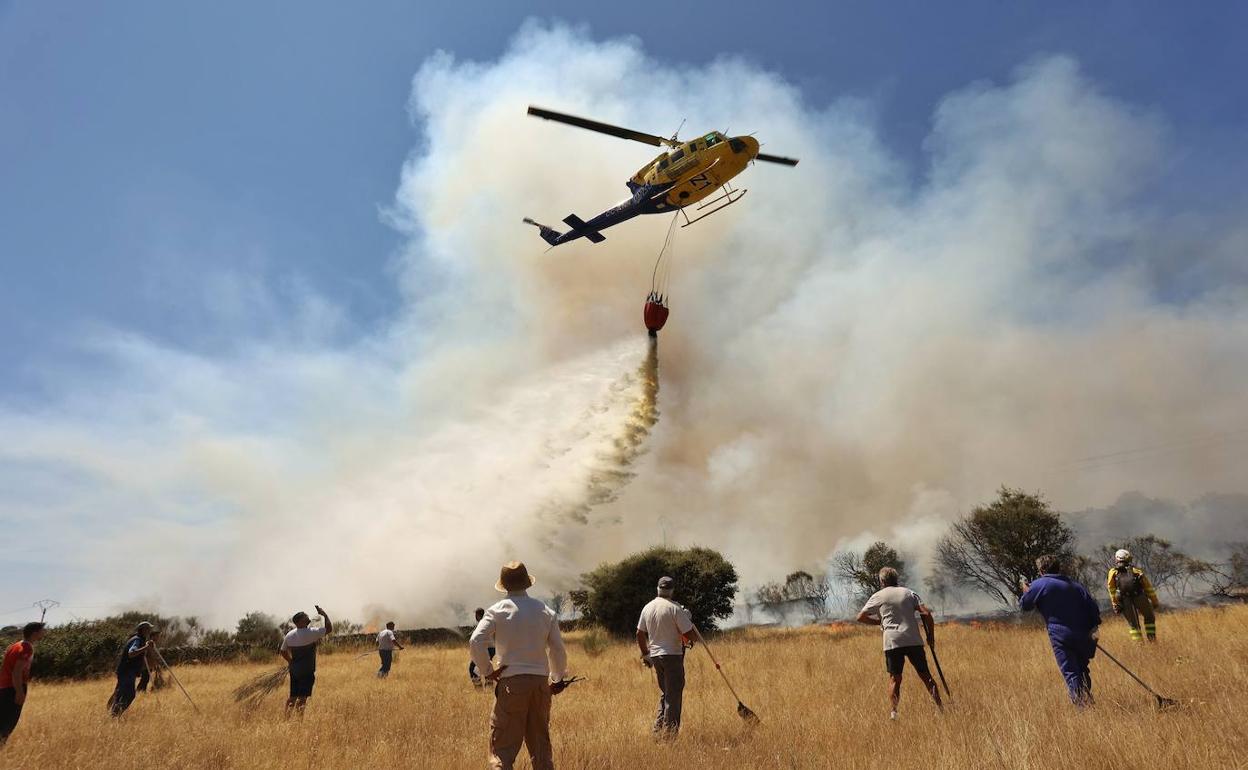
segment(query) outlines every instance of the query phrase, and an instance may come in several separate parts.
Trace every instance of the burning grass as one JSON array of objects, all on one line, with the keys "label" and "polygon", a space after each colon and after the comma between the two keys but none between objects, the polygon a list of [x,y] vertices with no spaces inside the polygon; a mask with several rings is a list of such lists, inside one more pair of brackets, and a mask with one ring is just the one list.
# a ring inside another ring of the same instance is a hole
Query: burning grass
[{"label": "burning grass", "polygon": [[[1171,768],[1248,767],[1248,737],[1243,704],[1248,701],[1248,606],[1161,615],[1158,646],[1131,646],[1120,618],[1109,618],[1102,636],[1105,646],[1161,693],[1181,701],[1181,707],[1158,712],[1151,697],[1105,659],[1093,661],[1097,708],[1080,714],[1070,707],[1042,630],[999,623],[940,628],[941,660],[955,697],[945,715],[937,714],[912,676],[907,675],[899,723],[889,724],[878,630],[845,625],[803,629],[754,629],[720,638],[713,647],[742,698],[762,719],[755,729],[745,729],[730,695],[701,649],[689,659],[684,732],[674,744],[655,744],[647,734],[657,693],[631,642],[613,642],[597,657],[586,656],[576,641],[568,646],[574,672],[590,677],[556,698],[553,721],[556,761],[561,768],[881,768],[1120,767],[1139,764]],[[316,691],[303,722],[282,720],[285,687],[280,684],[254,709],[234,701],[240,686],[276,672],[276,663],[179,667],[180,678],[205,713],[198,718],[175,688],[141,696],[123,720],[114,723],[104,712],[110,681],[35,685],[21,723],[0,759],[2,768],[118,767],[243,768],[383,766],[433,768],[483,768],[491,697],[468,684],[466,649],[436,646],[401,651],[389,680],[375,679],[376,658],[345,652],[322,656]]]}]

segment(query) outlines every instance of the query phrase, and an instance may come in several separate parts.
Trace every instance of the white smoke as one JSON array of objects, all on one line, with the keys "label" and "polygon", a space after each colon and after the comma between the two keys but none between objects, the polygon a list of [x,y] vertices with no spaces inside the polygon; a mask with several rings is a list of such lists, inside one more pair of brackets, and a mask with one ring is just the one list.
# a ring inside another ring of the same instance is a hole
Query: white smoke
[{"label": "white smoke", "polygon": [[[720,547],[752,584],[819,561],[835,548],[883,536],[918,548],[949,517],[989,498],[1001,483],[1044,490],[1060,508],[1104,506],[1126,489],[1187,500],[1208,491],[1247,492],[1234,442],[1090,470],[1066,465],[1072,458],[1222,433],[1242,420],[1248,281],[1238,261],[1246,233],[1210,218],[1200,227],[1174,228],[1179,213],[1153,194],[1169,154],[1163,119],[1103,95],[1067,57],[1025,63],[1008,83],[974,83],[944,99],[934,115],[925,177],[914,183],[878,140],[869,108],[854,99],[814,108],[782,77],[730,56],[703,67],[676,67],[647,58],[635,40],[594,41],[581,31],[529,25],[495,63],[432,57],[414,78],[411,112],[423,134],[386,218],[410,236],[398,271],[405,300],[401,317],[350,345],[335,343],[339,313],[315,297],[291,334],[244,342],[228,355],[191,354],[124,333],[103,332],[92,348],[113,364],[110,375],[72,383],[47,407],[0,410],[0,479],[9,488],[0,512],[43,533],[33,558],[68,568],[63,594],[85,605],[155,597],[168,612],[202,612],[222,622],[255,608],[285,613],[316,601],[350,615],[378,603],[415,622],[448,622],[447,605],[487,600],[499,560],[525,558],[544,592],[569,586],[581,570],[664,539]],[[587,218],[626,196],[623,180],[652,157],[652,148],[525,117],[529,102],[663,134],[679,125],[757,134],[767,151],[802,158],[796,170],[760,164],[740,177],[744,202],[677,234],[673,315],[662,337],[662,416],[631,484],[588,515],[569,517],[636,399],[642,349],[641,304],[668,219],[649,216],[607,231],[604,245],[579,242],[549,251],[521,216],[555,223],[570,212]]]}]

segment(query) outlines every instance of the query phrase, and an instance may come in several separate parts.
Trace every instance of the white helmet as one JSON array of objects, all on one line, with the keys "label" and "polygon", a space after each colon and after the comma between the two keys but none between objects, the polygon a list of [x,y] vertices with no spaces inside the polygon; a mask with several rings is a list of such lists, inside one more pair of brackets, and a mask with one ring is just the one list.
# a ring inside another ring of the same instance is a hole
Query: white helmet
[{"label": "white helmet", "polygon": [[1124,564],[1129,563],[1132,559],[1131,553],[1125,549],[1118,549],[1115,554],[1115,561],[1120,564]]}]

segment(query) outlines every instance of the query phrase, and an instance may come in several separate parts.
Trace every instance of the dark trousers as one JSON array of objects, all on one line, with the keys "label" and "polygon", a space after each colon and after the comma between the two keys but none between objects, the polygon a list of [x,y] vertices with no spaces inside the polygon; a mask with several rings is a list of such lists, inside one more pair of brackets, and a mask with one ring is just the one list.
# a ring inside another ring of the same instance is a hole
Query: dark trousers
[{"label": "dark trousers", "polygon": [[650,657],[661,693],[653,732],[661,734],[676,734],[680,728],[685,680],[684,655],[663,655]]},{"label": "dark trousers", "polygon": [[378,673],[378,677],[385,677],[390,672],[393,660],[393,650],[378,649],[381,664]]},{"label": "dark trousers", "polygon": [[110,711],[112,716],[117,717],[126,711],[133,702],[136,696],[136,674],[118,674],[117,683],[111,702]]},{"label": "dark trousers", "polygon": [[1088,664],[1095,654],[1095,643],[1089,635],[1075,634],[1061,634],[1050,631],[1050,639],[1056,661],[1066,683],[1071,700],[1077,707],[1092,704],[1092,682]]},{"label": "dark trousers", "polygon": [[[475,662],[470,660],[468,668],[468,674],[471,679],[475,680],[479,678]],[[487,651],[490,658],[493,659],[496,653],[496,648],[490,646]]]},{"label": "dark trousers", "polygon": [[[151,670],[145,666],[139,678],[137,686],[137,691],[142,692],[146,692],[153,679],[153,675]],[[158,689],[162,686],[159,671],[156,672],[154,689]]]},{"label": "dark trousers", "polygon": [[12,687],[0,689],[0,746],[3,746],[15,728],[21,716],[22,706],[16,703],[16,690]]}]

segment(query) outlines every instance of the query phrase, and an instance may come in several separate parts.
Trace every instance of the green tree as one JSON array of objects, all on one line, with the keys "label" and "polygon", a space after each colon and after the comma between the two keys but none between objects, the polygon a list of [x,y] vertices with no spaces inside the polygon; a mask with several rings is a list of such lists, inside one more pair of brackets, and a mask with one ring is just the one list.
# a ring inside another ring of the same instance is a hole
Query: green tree
[{"label": "green tree", "polygon": [[861,555],[851,551],[840,552],[832,558],[832,571],[836,578],[852,586],[863,599],[881,589],[878,572],[885,567],[892,567],[898,571],[901,585],[905,585],[909,581],[905,562],[894,548],[883,541],[875,541]]},{"label": "green tree", "polygon": [[812,621],[817,621],[827,616],[828,612],[827,602],[831,592],[831,586],[825,575],[815,576],[803,570],[799,570],[786,576],[784,587],[785,593],[791,600],[801,603],[810,615]]},{"label": "green tree", "polygon": [[241,644],[260,645],[280,644],[280,632],[277,619],[266,613],[255,611],[247,614],[238,621],[235,634],[235,641]]},{"label": "green tree", "polygon": [[234,636],[228,631],[220,629],[201,629],[196,643],[205,646],[230,644],[235,641]]},{"label": "green tree", "polygon": [[938,542],[937,563],[945,573],[1008,606],[1014,606],[1021,593],[1020,579],[1032,580],[1038,577],[1034,561],[1043,554],[1056,554],[1073,564],[1074,534],[1041,495],[1002,487],[996,500],[985,506],[979,506],[951,526],[951,531]]},{"label": "green tree", "polygon": [[556,615],[556,618],[562,618],[563,613],[567,605],[567,597],[564,593],[555,592],[546,603]]},{"label": "green tree", "polygon": [[654,597],[658,579],[665,575],[673,577],[676,582],[674,599],[689,609],[696,625],[704,631],[716,628],[716,620],[732,614],[738,579],[734,567],[717,552],[706,548],[673,549],[657,547],[633,555],[616,564],[604,564],[581,576],[584,590],[570,592],[571,598],[587,623],[600,625],[610,632],[622,635],[634,633],[641,608]]}]

